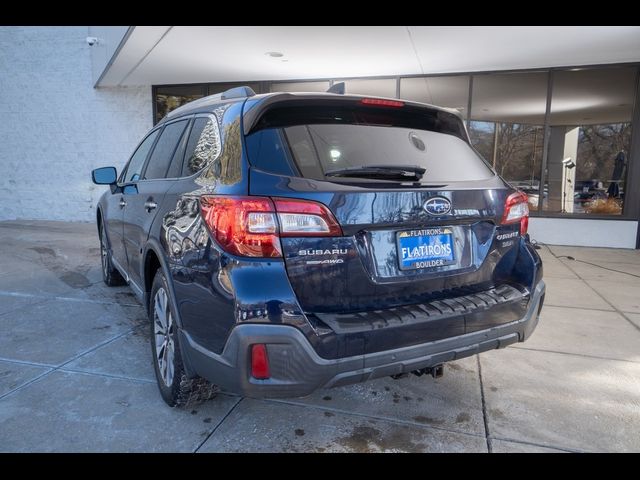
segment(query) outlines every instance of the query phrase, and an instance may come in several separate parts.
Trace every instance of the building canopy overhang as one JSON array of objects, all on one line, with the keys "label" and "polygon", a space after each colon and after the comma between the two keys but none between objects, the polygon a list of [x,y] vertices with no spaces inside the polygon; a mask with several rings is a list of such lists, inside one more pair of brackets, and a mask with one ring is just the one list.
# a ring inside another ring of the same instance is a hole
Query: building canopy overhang
[{"label": "building canopy overhang", "polygon": [[633,62],[640,61],[640,26],[504,26],[500,27],[482,26],[357,26],[353,27],[301,26],[131,26],[97,78],[96,87],[181,84],[185,83],[365,77],[513,70]]}]

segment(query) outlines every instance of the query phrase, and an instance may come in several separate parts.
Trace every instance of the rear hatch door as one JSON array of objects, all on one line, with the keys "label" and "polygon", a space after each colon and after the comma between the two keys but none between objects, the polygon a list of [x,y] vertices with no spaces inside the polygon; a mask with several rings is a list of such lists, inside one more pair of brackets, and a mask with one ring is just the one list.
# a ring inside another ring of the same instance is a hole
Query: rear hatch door
[{"label": "rear hatch door", "polygon": [[[306,199],[322,203],[328,207],[341,227],[343,236],[282,238],[283,254],[290,282],[304,311],[316,314],[373,311],[420,303],[452,295],[450,291],[479,289],[491,284],[493,268],[484,268],[509,189],[469,145],[462,120],[455,114],[438,109],[392,101],[388,104],[363,103],[365,99],[356,97],[337,101],[317,100],[294,100],[273,105],[249,126],[245,147],[251,164],[250,191],[252,195]],[[460,324],[450,323],[451,334],[462,333],[464,325],[461,319]]]}]

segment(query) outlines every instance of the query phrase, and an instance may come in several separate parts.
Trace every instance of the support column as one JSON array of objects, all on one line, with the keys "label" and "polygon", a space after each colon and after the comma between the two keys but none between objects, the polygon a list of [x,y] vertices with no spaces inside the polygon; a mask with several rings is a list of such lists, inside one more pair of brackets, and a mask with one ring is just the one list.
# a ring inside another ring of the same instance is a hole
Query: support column
[{"label": "support column", "polygon": [[560,212],[573,213],[574,205],[574,197],[576,168],[567,169],[562,160],[569,158],[575,163],[577,163],[577,152],[579,133],[579,127],[553,126],[550,129],[549,150],[547,167],[548,171],[548,197],[549,201],[548,206],[548,211],[553,212]]}]

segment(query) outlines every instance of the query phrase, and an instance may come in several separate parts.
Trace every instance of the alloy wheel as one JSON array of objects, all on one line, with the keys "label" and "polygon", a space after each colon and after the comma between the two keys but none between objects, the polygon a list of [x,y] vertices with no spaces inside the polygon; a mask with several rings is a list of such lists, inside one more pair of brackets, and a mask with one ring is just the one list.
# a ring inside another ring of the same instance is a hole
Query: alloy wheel
[{"label": "alloy wheel", "polygon": [[106,246],[106,236],[103,228],[101,232],[100,245],[102,271],[104,278],[108,278],[108,252]]},{"label": "alloy wheel", "polygon": [[174,322],[172,316],[167,294],[164,288],[160,287],[157,291],[154,297],[154,328],[155,354],[158,370],[163,381],[168,388],[172,385],[174,376],[175,334]]}]

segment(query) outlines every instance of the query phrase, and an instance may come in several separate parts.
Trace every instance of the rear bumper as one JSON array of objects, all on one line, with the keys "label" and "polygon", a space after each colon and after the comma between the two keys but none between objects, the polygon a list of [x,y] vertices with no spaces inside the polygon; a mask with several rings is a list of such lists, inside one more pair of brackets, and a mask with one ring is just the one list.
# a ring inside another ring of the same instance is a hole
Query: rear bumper
[{"label": "rear bumper", "polygon": [[[243,324],[233,329],[221,354],[216,354],[200,346],[186,332],[181,332],[181,346],[190,369],[227,391],[253,397],[296,397],[305,396],[320,388],[325,388],[355,383],[375,378],[403,373],[459,359],[528,339],[536,327],[545,292],[545,281],[540,281],[533,292],[527,311],[523,318],[509,323],[449,338],[397,349],[331,360],[319,357],[303,334],[296,328],[284,325],[262,324]],[[250,345],[258,343],[267,344],[271,376],[269,380],[256,380],[250,376]]]}]

